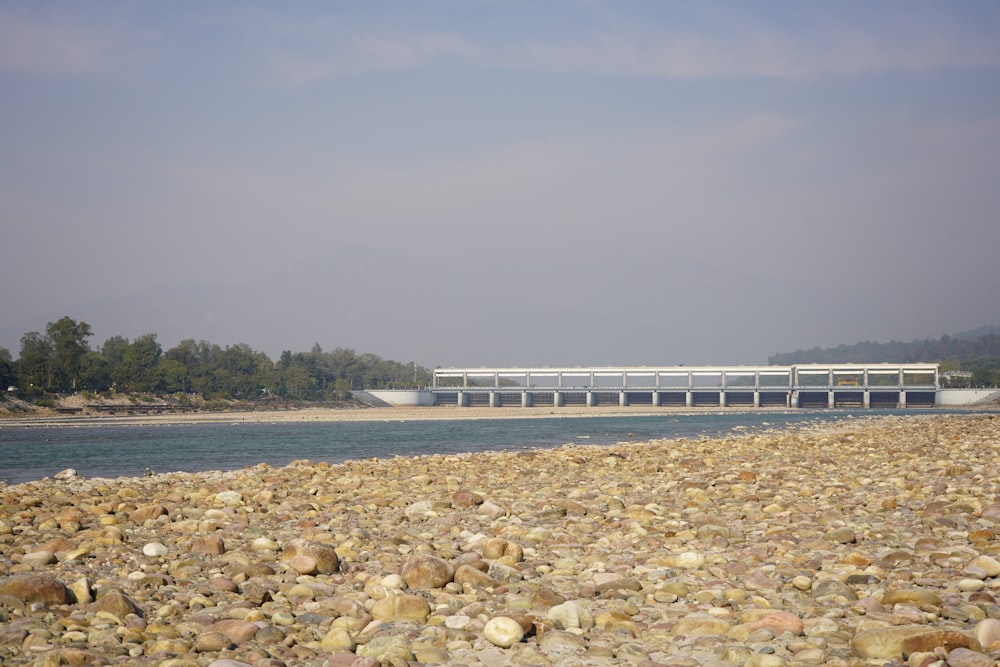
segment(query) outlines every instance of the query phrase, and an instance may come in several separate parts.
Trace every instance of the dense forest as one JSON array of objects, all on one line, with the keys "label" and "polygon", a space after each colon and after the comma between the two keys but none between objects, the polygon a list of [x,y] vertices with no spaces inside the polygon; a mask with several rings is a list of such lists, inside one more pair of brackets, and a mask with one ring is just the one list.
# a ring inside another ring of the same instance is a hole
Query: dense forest
[{"label": "dense forest", "polygon": [[831,348],[817,348],[773,355],[768,360],[769,364],[782,365],[813,363],[940,363],[942,371],[962,370],[972,373],[972,378],[965,383],[975,386],[1000,386],[1000,338],[995,327],[987,327],[981,330],[934,339],[914,340],[907,342],[892,341],[885,343],[865,341],[851,345],[842,345]]},{"label": "dense forest", "polygon": [[221,346],[204,341],[185,340],[165,351],[152,333],[130,340],[119,335],[109,338],[98,348],[92,349],[88,341],[93,335],[89,324],[64,317],[47,325],[44,333],[30,331],[21,337],[20,357],[15,360],[8,349],[0,348],[0,387],[17,386],[22,397],[35,400],[46,394],[81,392],[100,394],[115,392],[130,394],[197,394],[206,399],[247,400],[281,399],[299,401],[331,401],[349,398],[351,391],[366,388],[404,388],[429,383],[430,371],[412,362],[402,363],[343,348],[325,351],[317,344],[308,352],[283,351],[276,361],[244,344]]}]

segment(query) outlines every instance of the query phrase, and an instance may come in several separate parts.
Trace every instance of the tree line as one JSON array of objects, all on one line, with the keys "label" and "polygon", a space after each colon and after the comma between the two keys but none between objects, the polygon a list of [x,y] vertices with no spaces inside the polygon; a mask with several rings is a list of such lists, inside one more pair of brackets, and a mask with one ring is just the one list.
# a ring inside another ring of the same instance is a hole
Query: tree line
[{"label": "tree line", "polygon": [[976,386],[1000,386],[1000,335],[989,333],[983,335],[969,336],[943,336],[939,339],[918,339],[908,342],[893,341],[882,343],[868,341],[828,348],[816,348],[772,355],[768,360],[768,364],[785,365],[812,363],[834,364],[839,363],[940,363],[942,371],[959,370],[973,373],[969,384]]},{"label": "tree line", "polygon": [[99,347],[91,348],[88,341],[93,335],[89,324],[64,317],[47,325],[44,332],[27,332],[21,338],[20,356],[15,360],[8,349],[0,347],[0,387],[17,386],[26,397],[37,397],[47,393],[93,392],[98,393],[117,392],[135,394],[197,394],[207,399],[253,400],[268,396],[301,401],[329,401],[349,398],[351,391],[368,388],[407,388],[429,384],[431,372],[413,362],[404,363],[383,359],[376,355],[339,347],[326,352],[317,344],[308,352],[283,351],[277,361],[243,343],[223,347],[206,341],[185,340],[165,351],[152,332],[132,340],[121,336],[110,337]]}]

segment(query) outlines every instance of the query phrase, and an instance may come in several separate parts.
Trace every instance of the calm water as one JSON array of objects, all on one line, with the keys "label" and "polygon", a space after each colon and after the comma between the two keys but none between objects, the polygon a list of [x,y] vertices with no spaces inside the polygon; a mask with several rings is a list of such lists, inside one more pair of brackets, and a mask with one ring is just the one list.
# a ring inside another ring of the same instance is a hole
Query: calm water
[{"label": "calm water", "polygon": [[337,463],[348,459],[549,447],[570,443],[603,445],[632,440],[710,436],[732,431],[733,427],[745,427],[751,431],[807,422],[832,421],[876,414],[926,414],[930,411],[827,411],[796,410],[785,412],[724,412],[626,417],[570,417],[566,418],[302,423],[130,425],[35,427],[0,427],[0,479],[10,484],[40,479],[69,467],[86,477],[140,477],[148,466],[157,472],[231,470],[264,462],[277,466],[299,459]]}]

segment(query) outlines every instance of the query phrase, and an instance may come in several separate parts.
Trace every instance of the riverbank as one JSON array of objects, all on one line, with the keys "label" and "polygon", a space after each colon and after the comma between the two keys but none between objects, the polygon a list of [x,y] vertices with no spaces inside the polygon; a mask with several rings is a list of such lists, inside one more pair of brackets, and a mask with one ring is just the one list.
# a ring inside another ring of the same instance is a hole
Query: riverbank
[{"label": "riverbank", "polygon": [[[501,408],[477,407],[436,406],[432,407],[393,407],[305,408],[285,410],[235,411],[199,411],[150,414],[65,415],[50,415],[21,418],[7,418],[0,420],[0,429],[6,427],[112,425],[116,424],[147,425],[182,423],[284,423],[307,422],[384,421],[519,419],[565,417],[623,417],[656,415],[665,416],[703,412],[717,412],[720,408],[670,408],[646,406],[597,406],[529,407],[505,407]],[[739,412],[739,408],[726,408],[726,411]],[[768,409],[781,413],[783,409]]]},{"label": "riverbank", "polygon": [[0,489],[0,661],[7,665],[70,664],[316,666],[388,664],[734,666],[932,664],[993,665],[1000,654],[1000,420],[991,415],[878,417],[751,435],[546,450],[359,460],[336,465],[299,461],[280,469],[262,465],[236,471],[103,480],[64,476]]}]

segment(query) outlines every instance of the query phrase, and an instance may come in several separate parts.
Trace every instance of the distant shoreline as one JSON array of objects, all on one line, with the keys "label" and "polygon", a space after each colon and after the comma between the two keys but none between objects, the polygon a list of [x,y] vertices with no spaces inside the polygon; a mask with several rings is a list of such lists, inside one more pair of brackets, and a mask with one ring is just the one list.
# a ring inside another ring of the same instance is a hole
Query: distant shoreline
[{"label": "distant shoreline", "polygon": [[[195,411],[187,413],[118,415],[56,415],[0,418],[0,430],[6,427],[67,427],[235,423],[297,423],[461,420],[520,419],[659,416],[667,418],[684,415],[722,412],[736,414],[748,412],[781,414],[787,412],[805,410],[785,407],[759,408],[679,408],[644,406],[619,406],[507,407],[498,408],[482,407],[434,406],[429,407],[329,408],[309,408],[267,411]],[[859,410],[857,415],[876,416],[884,413],[880,410]],[[913,415],[926,414],[924,408],[913,408]],[[819,409],[812,411],[821,416],[826,410]],[[989,409],[979,409],[974,412],[996,412]],[[964,408],[955,412],[971,411]]]}]

